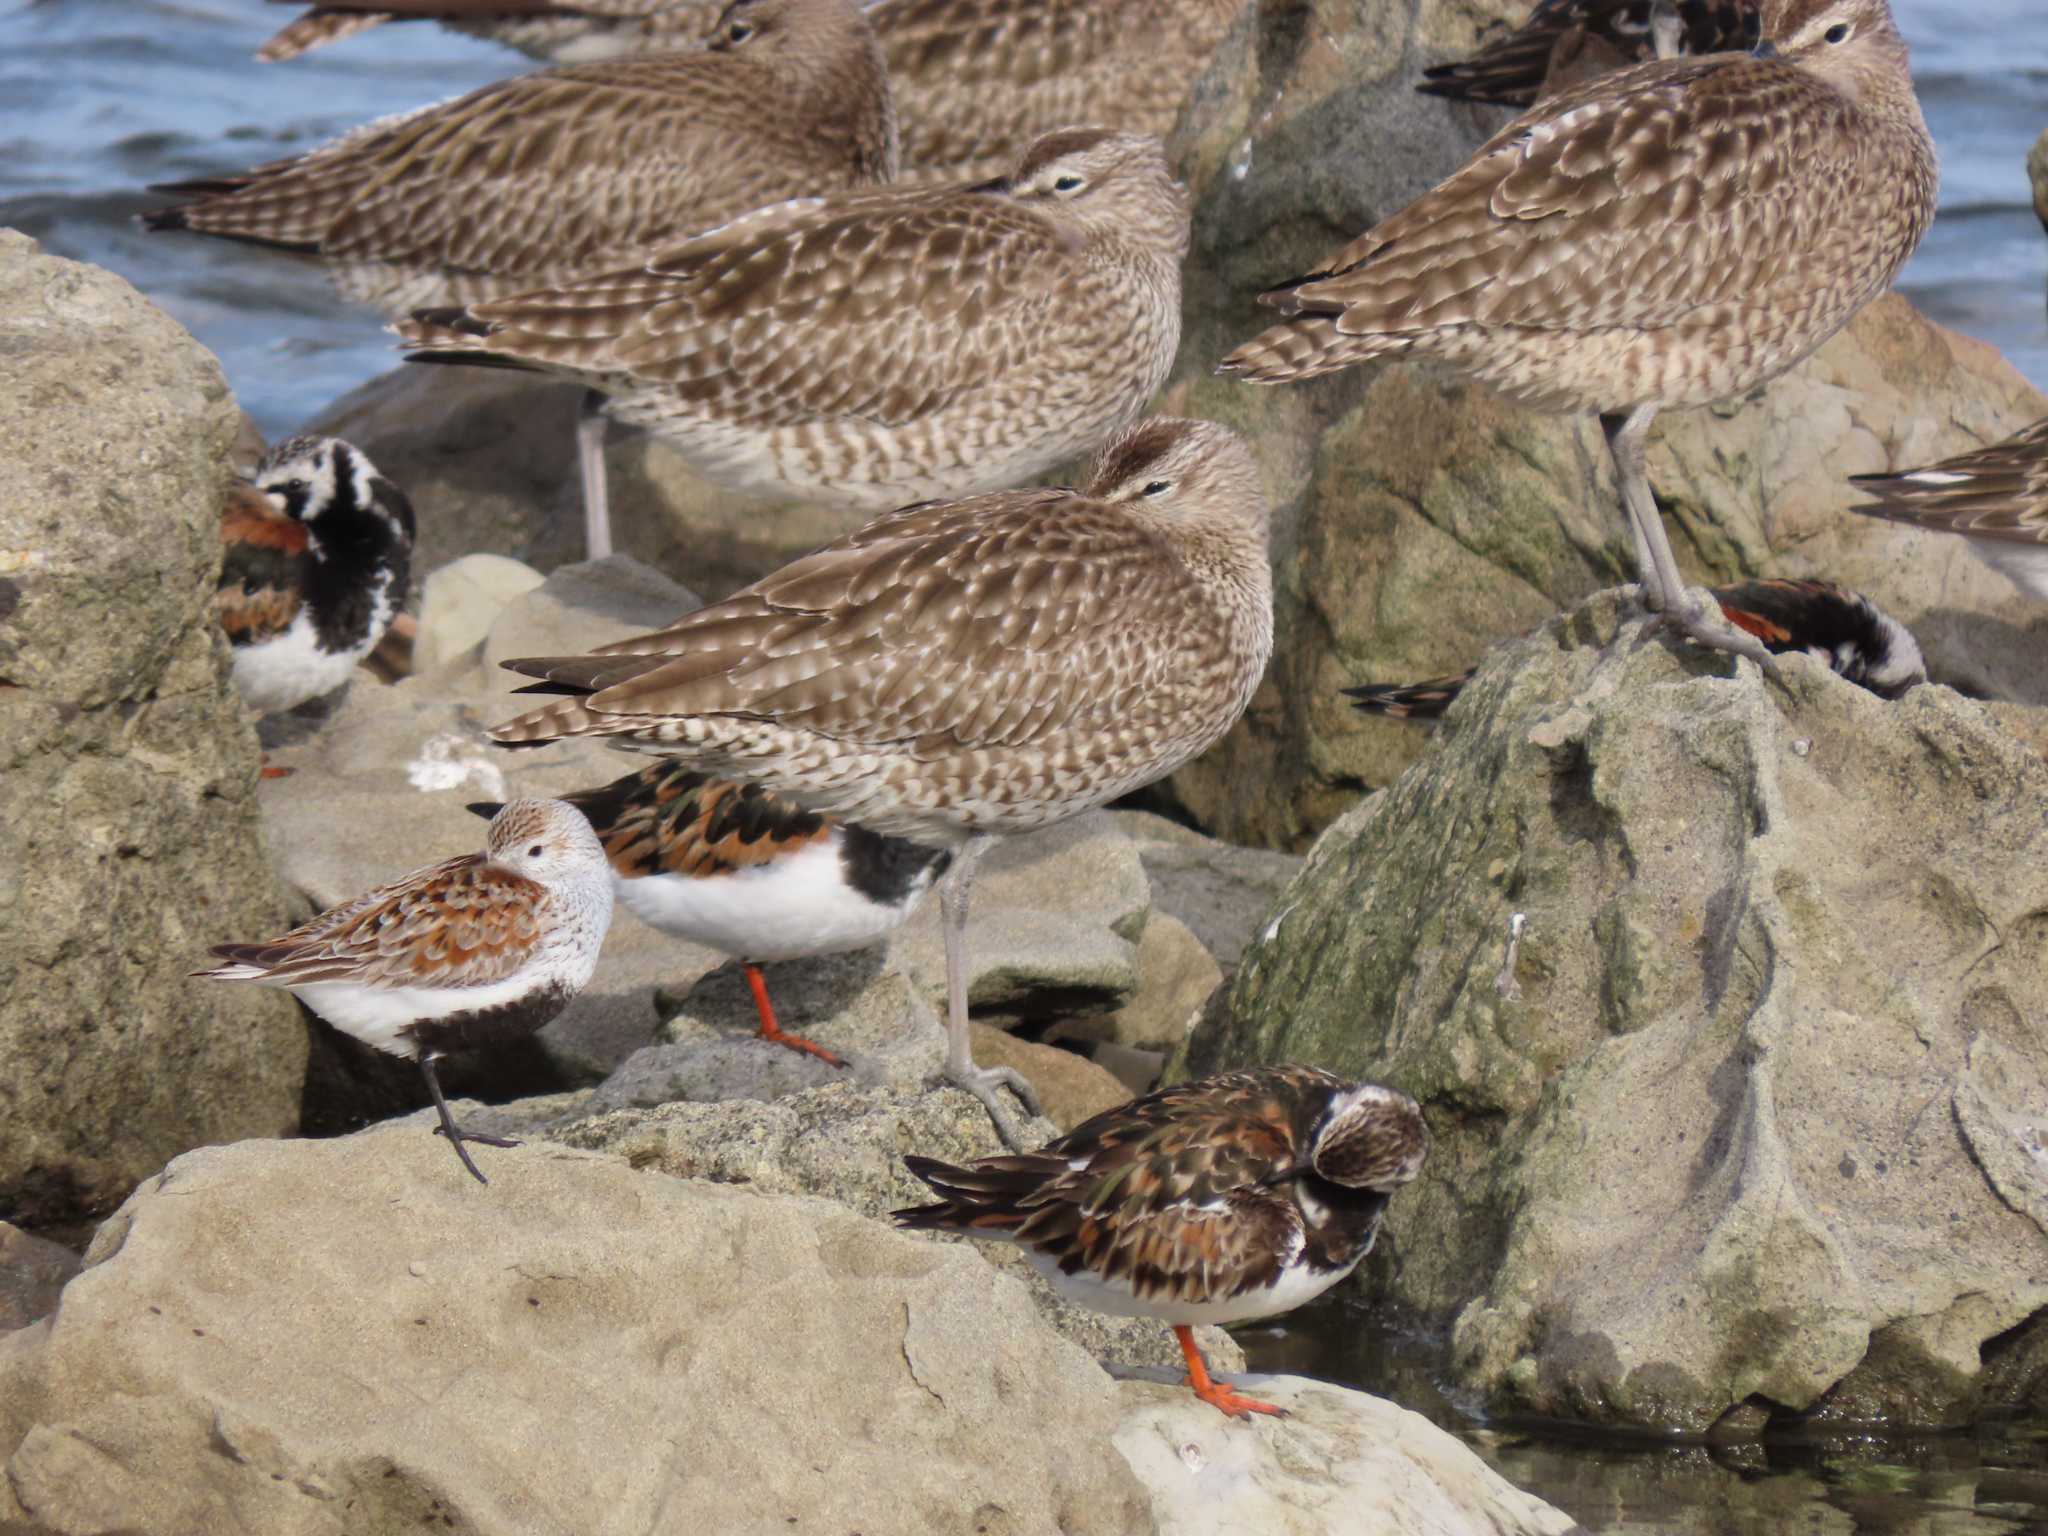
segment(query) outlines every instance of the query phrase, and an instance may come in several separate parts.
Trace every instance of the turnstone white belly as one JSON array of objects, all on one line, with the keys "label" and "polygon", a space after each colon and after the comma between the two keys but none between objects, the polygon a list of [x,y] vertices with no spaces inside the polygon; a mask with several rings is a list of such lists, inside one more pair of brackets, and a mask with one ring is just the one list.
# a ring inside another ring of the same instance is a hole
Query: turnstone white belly
[{"label": "turnstone white belly", "polygon": [[286,711],[341,686],[383,637],[406,596],[415,530],[413,510],[405,494],[352,445],[335,438],[295,437],[278,443],[260,462],[252,483],[238,483],[231,490],[221,520],[223,559],[215,610],[232,646],[233,679],[244,700],[260,715]]},{"label": "turnstone white belly", "polygon": [[1878,501],[1852,509],[1866,515],[1963,536],[1970,551],[2030,595],[2048,601],[2048,418],[2001,442],[1944,460],[1929,467],[1900,473],[1855,476],[1852,481]]},{"label": "turnstone white belly", "polygon": [[[606,851],[618,902],[657,931],[739,958],[757,1007],[762,1038],[843,1066],[835,1053],[779,1026],[760,967],[763,963],[848,952],[882,942],[907,919],[951,860],[947,851],[885,836],[808,811],[752,783],[714,779],[674,761],[661,761],[600,788],[561,797],[584,813]],[[481,802],[470,810],[492,816],[499,807]]]},{"label": "turnstone white belly", "polygon": [[1283,1411],[1212,1382],[1191,1331],[1195,1325],[1246,1321],[1278,1314],[1307,1302],[1348,1276],[1370,1251],[1390,1195],[1420,1173],[1429,1137],[1417,1103],[1389,1087],[1349,1083],[1312,1067],[1290,1066],[1237,1071],[1165,1088],[1096,1116],[1036,1152],[993,1156],[960,1167],[913,1155],[905,1165],[940,1197],[938,1203],[893,1212],[900,1226],[1013,1241],[1063,1295],[1098,1311],[1160,1320],[1179,1337],[1195,1394],[1231,1416]]},{"label": "turnstone white belly", "polygon": [[211,952],[226,963],[195,975],[285,987],[335,1027],[380,1050],[418,1061],[447,1136],[466,1169],[485,1183],[463,1142],[512,1147],[517,1142],[466,1132],[454,1123],[439,1084],[434,1062],[455,1049],[490,1046],[527,1035],[552,1019],[592,978],[614,899],[603,850],[582,813],[559,801],[521,800],[508,803],[491,821],[486,850],[437,864],[329,910],[275,940],[217,945]]}]

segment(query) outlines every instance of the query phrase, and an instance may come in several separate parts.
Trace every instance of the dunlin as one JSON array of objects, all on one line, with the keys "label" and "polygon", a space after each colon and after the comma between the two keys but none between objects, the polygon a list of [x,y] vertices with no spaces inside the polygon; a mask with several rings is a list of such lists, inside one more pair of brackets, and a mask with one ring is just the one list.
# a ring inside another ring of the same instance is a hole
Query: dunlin
[{"label": "dunlin", "polygon": [[1069,129],[1036,141],[1002,182],[922,192],[849,192],[762,210],[659,252],[629,271],[461,309],[422,311],[397,327],[414,361],[516,365],[572,378],[610,394],[613,414],[665,436],[704,474],[736,490],[871,509],[1015,486],[1091,450],[1138,415],[1166,376],[1179,341],[1181,260],[1188,245],[1188,203],[1155,138]]},{"label": "dunlin", "polygon": [[214,946],[212,953],[226,963],[195,975],[287,987],[317,1015],[365,1044],[418,1062],[440,1117],[440,1125],[466,1169],[485,1183],[463,1142],[505,1147],[518,1143],[465,1131],[455,1124],[439,1084],[434,1063],[452,1050],[495,1045],[530,1034],[551,1020],[591,979],[614,899],[604,853],[583,814],[559,801],[518,800],[506,805],[491,822],[486,850],[431,866],[328,911],[275,940]]},{"label": "dunlin", "polygon": [[2005,441],[1905,473],[1853,476],[1854,483],[1878,500],[1872,505],[1854,507],[1857,512],[1936,531],[1963,535],[1970,551],[2032,596],[2048,601],[2048,418]]},{"label": "dunlin", "polygon": [[[1712,589],[1714,599],[1728,623],[1759,640],[1772,655],[1803,654],[1821,662],[1841,677],[1889,700],[1928,680],[1923,654],[1912,632],[1862,594],[1824,580],[1756,579]],[[1342,690],[1362,713],[1430,721],[1441,716],[1474,675],[1471,670],[1454,676],[1410,684],[1369,684]]]},{"label": "dunlin", "polygon": [[1468,59],[1427,69],[1419,91],[1455,99],[1527,107],[1549,94],[1620,67],[1651,59],[1754,49],[1761,36],[1760,0],[1540,0],[1522,24]]},{"label": "dunlin", "polygon": [[1370,1250],[1391,1194],[1419,1175],[1430,1138],[1415,1101],[1385,1086],[1349,1083],[1311,1067],[1291,1066],[1233,1072],[1165,1088],[1096,1116],[1035,1153],[987,1157],[963,1168],[916,1156],[905,1164],[940,1197],[938,1203],[893,1212],[900,1226],[1013,1242],[1062,1297],[1099,1312],[1155,1319],[1171,1326],[1181,1343],[1194,1393],[1229,1416],[1283,1412],[1212,1381],[1191,1332],[1194,1325],[1250,1321],[1290,1311],[1348,1277]]},{"label": "dunlin", "polygon": [[1086,488],[1023,490],[899,509],[660,633],[616,643],[591,656],[508,663],[571,696],[495,728],[493,738],[514,745],[593,735],[681,758],[703,771],[756,781],[805,805],[880,833],[955,852],[940,889],[947,955],[949,1076],[982,1099],[1012,1147],[1017,1138],[994,1090],[1002,1082],[1027,1093],[1016,1073],[976,1069],[968,1052],[965,931],[969,888],[978,859],[994,837],[1053,824],[1161,778],[1214,743],[1241,715],[1271,655],[1272,623],[1266,501],[1247,445],[1214,423],[1154,418],[1128,431],[1106,450]]},{"label": "dunlin", "polygon": [[[586,816],[607,853],[617,900],[639,919],[663,933],[740,958],[759,1016],[760,1038],[843,1066],[835,1053],[781,1027],[770,1001],[760,964],[848,952],[881,943],[910,916],[950,860],[947,851],[873,833],[811,812],[755,784],[713,779],[669,759],[595,789],[563,796]],[[479,803],[471,811],[494,816],[499,806]]]},{"label": "dunlin", "polygon": [[341,686],[386,633],[406,596],[415,530],[413,510],[405,494],[350,443],[327,437],[293,437],[272,448],[255,470],[253,482],[236,484],[223,511],[220,530],[224,553],[216,600],[217,616],[231,643],[234,681],[243,698],[259,715],[289,710]]},{"label": "dunlin", "polygon": [[1629,517],[1647,607],[1697,641],[1769,664],[1766,648],[1694,603],[1680,576],[1645,473],[1645,439],[1659,408],[1700,406],[1741,395],[1798,363],[1888,286],[1932,221],[1936,183],[1933,151],[1911,84],[1906,50],[1883,0],[1770,0],[1757,51],[1640,64],[1566,90],[1507,126],[1448,180],[1353,243],[1325,266],[1264,297],[1291,317],[1227,357],[1222,370],[1261,383],[1307,378],[1379,357],[1435,358],[1536,409],[1601,415]]}]

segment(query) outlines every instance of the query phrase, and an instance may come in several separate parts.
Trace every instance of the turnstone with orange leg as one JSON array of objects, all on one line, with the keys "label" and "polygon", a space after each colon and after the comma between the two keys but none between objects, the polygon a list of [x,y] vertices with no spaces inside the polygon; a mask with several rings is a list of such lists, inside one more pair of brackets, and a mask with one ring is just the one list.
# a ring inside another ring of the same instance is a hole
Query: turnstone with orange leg
[{"label": "turnstone with orange leg", "polygon": [[1762,17],[1759,0],[1539,0],[1523,23],[1468,58],[1426,69],[1418,91],[1447,98],[1527,108],[1553,92],[1613,70],[1646,60],[1750,50],[1759,43]]},{"label": "turnstone with orange leg", "polygon": [[[849,952],[882,942],[909,917],[950,861],[949,853],[830,819],[753,784],[716,779],[665,760],[601,787],[562,796],[588,818],[609,859],[617,902],[661,933],[739,957],[758,1013],[760,1038],[842,1067],[835,1052],[782,1028],[769,999],[761,964]],[[468,807],[479,815],[494,815],[500,807],[483,802]]]},{"label": "turnstone with orange leg", "polygon": [[1141,413],[1169,370],[1180,335],[1180,266],[1189,238],[1188,202],[1156,138],[1072,128],[1036,140],[1004,181],[937,190],[841,193],[760,210],[653,254],[640,267],[463,309],[423,310],[396,327],[411,361],[515,366],[571,378],[610,395],[613,415],[665,437],[703,474],[735,490],[866,510],[1014,487],[1094,449]]},{"label": "turnstone with orange leg", "polygon": [[[1888,700],[1928,680],[1924,657],[1912,632],[1862,594],[1827,581],[1792,579],[1755,579],[1712,589],[1712,595],[1730,625],[1756,637],[1773,655],[1804,654],[1820,661],[1840,676]],[[1405,719],[1434,720],[1441,717],[1474,674],[1469,670],[1458,675],[1409,684],[1367,684],[1341,690],[1361,712]]]},{"label": "turnstone with orange leg", "polygon": [[2048,420],[2044,420],[2001,442],[1947,459],[1925,468],[1893,474],[1858,475],[1852,482],[1877,501],[1851,509],[1865,515],[1964,537],[1970,551],[2030,595],[2048,601]]},{"label": "turnstone with orange leg", "polygon": [[592,736],[683,760],[701,771],[749,780],[874,832],[953,852],[940,888],[948,979],[948,1076],[984,1102],[1009,1146],[1020,1144],[995,1089],[1007,1084],[1036,1109],[1027,1083],[1012,1070],[976,1068],[969,1053],[965,937],[968,894],[977,862],[994,838],[1054,824],[1162,778],[1216,742],[1242,714],[1270,658],[1273,630],[1267,503],[1248,446],[1218,424],[1155,417],[1128,430],[1104,451],[1085,489],[1041,488],[901,508],[659,633],[614,643],[589,656],[508,661],[511,669],[546,681],[533,691],[572,695],[496,727],[490,735],[508,746]]},{"label": "turnstone with orange leg", "polygon": [[1348,1082],[1308,1066],[1240,1070],[1164,1088],[1096,1116],[1034,1153],[991,1156],[962,1167],[912,1155],[905,1165],[940,1197],[938,1203],[893,1212],[902,1227],[1011,1241],[1065,1299],[1110,1315],[1154,1318],[1170,1326],[1180,1340],[1194,1393],[1229,1416],[1284,1412],[1212,1381],[1191,1333],[1193,1326],[1268,1318],[1300,1306],[1349,1276],[1369,1251],[1392,1193],[1418,1176],[1430,1139],[1415,1101],[1390,1087]]},{"label": "turnstone with orange leg", "polygon": [[265,455],[250,481],[231,487],[220,522],[223,558],[215,610],[231,644],[234,682],[248,706],[263,716],[290,710],[343,685],[389,630],[407,594],[416,521],[408,497],[356,448],[337,438],[302,436],[283,440]]},{"label": "turnstone with orange leg", "polygon": [[1742,395],[1800,362],[1887,288],[1932,222],[1936,185],[1934,153],[1912,86],[1906,49],[1884,0],[1768,0],[1757,50],[1642,63],[1569,88],[1505,127],[1457,173],[1310,273],[1263,296],[1290,317],[1225,358],[1221,371],[1261,383],[1309,378],[1380,357],[1436,358],[1532,408],[1601,417],[1633,535],[1644,604],[1660,621],[1702,644],[1771,665],[1767,649],[1687,592],[1651,491],[1644,458],[1649,430],[1659,409],[1703,406]]},{"label": "turnstone with orange leg", "polygon": [[495,1045],[530,1034],[548,1022],[590,981],[609,922],[614,897],[603,850],[584,815],[559,801],[519,800],[507,804],[491,822],[485,852],[449,859],[331,909],[275,940],[213,946],[212,953],[225,963],[194,975],[285,987],[330,1024],[364,1043],[419,1063],[446,1136],[468,1172],[487,1183],[463,1143],[510,1147],[517,1142],[465,1131],[453,1122],[434,1064],[452,1050]]}]

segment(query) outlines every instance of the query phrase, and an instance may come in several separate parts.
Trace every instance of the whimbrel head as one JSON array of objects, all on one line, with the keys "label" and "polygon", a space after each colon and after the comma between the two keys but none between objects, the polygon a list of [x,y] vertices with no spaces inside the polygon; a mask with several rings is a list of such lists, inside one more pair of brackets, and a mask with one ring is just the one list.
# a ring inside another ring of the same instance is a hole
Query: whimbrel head
[{"label": "whimbrel head", "polygon": [[1755,51],[1760,58],[1780,58],[1803,67],[1860,101],[1870,88],[1896,87],[1906,64],[1907,47],[1892,18],[1887,0],[1767,0],[1762,19],[1762,39]]},{"label": "whimbrel head", "polygon": [[1146,244],[1183,258],[1188,250],[1190,206],[1186,189],[1172,176],[1161,141],[1152,135],[1123,133],[1094,128],[1064,128],[1042,135],[1025,148],[1011,172],[989,187],[1045,212],[1088,236]]}]

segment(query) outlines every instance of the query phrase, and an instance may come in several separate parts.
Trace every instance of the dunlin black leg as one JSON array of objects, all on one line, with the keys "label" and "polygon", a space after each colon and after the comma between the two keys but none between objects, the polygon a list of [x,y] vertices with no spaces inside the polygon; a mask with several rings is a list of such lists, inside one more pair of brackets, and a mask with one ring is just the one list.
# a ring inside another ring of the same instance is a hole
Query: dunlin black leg
[{"label": "dunlin black leg", "polygon": [[437,1058],[432,1055],[423,1055],[420,1060],[421,1068],[440,1118],[436,1133],[447,1137],[464,1166],[481,1183],[488,1183],[463,1145],[464,1141],[503,1148],[517,1147],[520,1143],[514,1139],[496,1137],[464,1131],[454,1121],[439,1083],[434,1063]]}]

